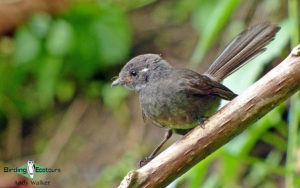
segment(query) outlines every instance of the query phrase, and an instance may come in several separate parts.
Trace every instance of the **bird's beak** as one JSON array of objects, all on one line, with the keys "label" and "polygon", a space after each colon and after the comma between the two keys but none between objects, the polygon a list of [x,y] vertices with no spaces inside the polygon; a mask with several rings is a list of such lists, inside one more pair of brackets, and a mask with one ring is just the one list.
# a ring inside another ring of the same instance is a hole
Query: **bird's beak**
[{"label": "bird's beak", "polygon": [[116,78],[116,80],[112,82],[111,87],[121,84],[121,81],[119,77],[117,80]]}]

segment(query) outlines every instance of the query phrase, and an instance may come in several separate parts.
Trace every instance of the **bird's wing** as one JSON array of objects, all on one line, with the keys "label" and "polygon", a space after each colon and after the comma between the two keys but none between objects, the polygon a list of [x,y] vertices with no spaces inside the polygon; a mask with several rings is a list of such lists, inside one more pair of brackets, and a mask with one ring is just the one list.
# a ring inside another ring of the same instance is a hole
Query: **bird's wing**
[{"label": "bird's wing", "polygon": [[180,75],[181,75],[180,79],[177,81],[182,89],[188,91],[188,93],[198,96],[197,95],[201,96],[206,95],[216,96],[226,100],[231,100],[237,96],[235,93],[234,93],[229,89],[220,83],[211,79],[208,77],[204,75],[199,74],[193,71],[186,69],[184,69]]}]

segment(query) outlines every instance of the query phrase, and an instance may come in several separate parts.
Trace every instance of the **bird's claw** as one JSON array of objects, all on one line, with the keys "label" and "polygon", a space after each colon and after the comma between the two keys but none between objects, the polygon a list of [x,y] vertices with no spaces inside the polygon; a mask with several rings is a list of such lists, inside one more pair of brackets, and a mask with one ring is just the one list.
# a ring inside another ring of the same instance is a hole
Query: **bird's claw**
[{"label": "bird's claw", "polygon": [[148,163],[154,158],[150,157],[145,157],[145,159],[139,161],[139,166],[142,167]]},{"label": "bird's claw", "polygon": [[204,123],[205,122],[207,118],[203,117],[199,119],[198,118],[198,123],[200,126],[200,127],[204,129],[205,128]]}]

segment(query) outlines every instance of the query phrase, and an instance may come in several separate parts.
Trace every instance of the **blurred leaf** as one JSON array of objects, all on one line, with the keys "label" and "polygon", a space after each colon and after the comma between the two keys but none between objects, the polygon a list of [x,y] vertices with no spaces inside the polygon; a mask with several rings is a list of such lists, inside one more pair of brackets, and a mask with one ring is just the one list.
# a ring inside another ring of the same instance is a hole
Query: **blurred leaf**
[{"label": "blurred leaf", "polygon": [[74,83],[70,80],[64,80],[60,81],[57,85],[56,90],[56,94],[58,98],[61,102],[66,102],[70,100],[74,96],[75,92],[75,87],[76,87]]},{"label": "blurred leaf", "polygon": [[287,143],[286,140],[277,134],[275,133],[266,132],[261,136],[261,140],[269,144],[270,145],[271,145],[275,148],[283,152],[286,152],[287,146],[286,148]]},{"label": "blurred leaf", "polygon": [[97,71],[105,72],[105,67],[121,63],[122,61],[127,55],[129,53],[131,40],[131,35],[127,18],[125,14],[119,9],[110,5],[104,4],[87,3],[85,4],[79,4],[73,7],[65,16],[67,21],[72,25],[74,33],[74,45],[73,45],[67,60],[68,62],[66,67],[70,74],[80,78],[81,81],[89,78]]},{"label": "blurred leaf", "polygon": [[103,168],[94,186],[92,186],[96,188],[103,187],[107,187],[107,188],[111,187],[115,187],[118,185],[112,185],[113,182],[118,181],[127,173],[133,168],[134,168],[136,164],[134,164],[132,159],[138,158],[137,157],[137,155],[135,151],[136,148],[133,148],[131,152],[129,151],[123,154],[116,164],[108,165]]},{"label": "blurred leaf", "polygon": [[115,87],[111,88],[110,83],[104,86],[102,92],[102,96],[105,104],[112,109],[115,109],[119,107],[122,101],[123,102],[125,100],[128,95],[129,95],[130,91],[127,89],[123,87]]},{"label": "blurred leaf", "polygon": [[39,101],[41,105],[41,107],[48,107],[51,103],[54,98],[55,94],[55,86],[59,76],[58,77],[62,63],[62,59],[49,56],[42,60],[43,63],[40,71],[38,77],[37,84],[37,88],[39,96]]},{"label": "blurred leaf", "polygon": [[101,15],[92,23],[92,27],[98,40],[98,47],[99,51],[98,51],[100,59],[105,64],[114,64],[118,63],[119,64],[122,59],[128,54],[130,47],[131,40],[130,33],[130,28],[127,20],[124,16],[124,12],[123,12],[116,8],[108,5],[102,5],[100,10]]},{"label": "blurred leaf", "polygon": [[195,9],[193,13],[192,11],[192,19],[191,19],[193,27],[196,29],[197,33],[201,36],[201,33],[203,33],[205,28],[209,23],[207,23],[211,20],[206,18],[210,17],[212,14],[216,14],[217,13],[213,13],[216,8],[216,5],[219,4],[220,0],[209,0],[211,1],[203,0],[191,0],[187,1],[181,1],[181,4],[187,4],[187,2],[195,1],[193,2],[196,3],[194,6]]},{"label": "blurred leaf", "polygon": [[211,174],[207,177],[205,181],[202,185],[201,188],[215,188],[220,186],[220,179],[218,174],[217,173],[213,173]]},{"label": "blurred leaf", "polygon": [[34,60],[38,55],[41,47],[39,46],[41,45],[39,39],[34,35],[32,33],[27,27],[21,27],[17,30],[15,38],[15,49],[14,58],[16,62],[16,64],[20,64],[27,63]]},{"label": "blurred leaf", "polygon": [[67,22],[63,20],[56,20],[51,27],[49,35],[47,38],[46,43],[46,47],[49,53],[50,54],[56,56],[60,56],[64,55],[68,52],[70,48],[72,43],[73,33],[72,26]]},{"label": "blurred leaf", "polygon": [[107,65],[110,64],[119,64],[120,62],[128,53],[130,42],[130,38],[128,35],[128,31],[125,31],[128,29],[128,25],[121,20],[117,19],[116,18],[108,15],[107,16],[111,18],[115,18],[116,19],[108,19],[102,20],[100,19],[94,22],[94,27],[97,38],[98,46],[99,44],[99,49],[98,53],[100,57],[100,60],[104,62],[103,63]]},{"label": "blurred leaf", "polygon": [[[205,26],[201,27],[196,27],[196,30],[200,31],[203,30],[200,37],[201,39],[201,42],[200,39],[194,51],[189,64],[190,67],[195,68],[201,61],[205,54],[219,35],[219,33],[225,25],[236,8],[239,4],[241,0],[223,0],[221,1],[219,0],[218,3],[213,3],[218,5],[213,8],[214,9],[209,9],[213,11],[202,17],[207,19]],[[198,17],[194,17],[194,19],[193,23],[197,23],[199,18]]]},{"label": "blurred leaf", "polygon": [[200,187],[204,181],[207,174],[209,170],[209,168],[212,162],[212,160],[208,159],[206,160],[205,158],[205,160],[201,162],[194,167],[193,168],[190,175],[190,179],[188,183],[189,187]]},{"label": "blurred leaf", "polygon": [[300,187],[300,176],[297,176],[295,180],[295,185],[298,187]]},{"label": "blurred leaf", "polygon": [[87,91],[88,95],[92,97],[100,97],[101,95],[103,84],[101,81],[92,81],[89,85]]},{"label": "blurred leaf", "polygon": [[[77,89],[82,93],[88,93],[85,89],[92,92],[94,97],[101,96],[102,85],[96,87],[90,83],[95,83],[94,79],[104,81],[111,76],[106,66],[113,66],[117,63],[121,63],[129,51],[131,38],[129,26],[126,14],[120,9],[114,6],[102,3],[94,3],[91,2],[78,4],[71,6],[69,10],[64,12],[56,18],[51,18],[48,14],[42,13],[34,14],[25,24],[18,28],[11,43],[7,40],[1,40],[1,44],[0,61],[5,60],[9,63],[0,63],[0,94],[2,93],[13,102],[24,117],[28,117],[41,112],[41,109],[51,108],[55,95],[60,102],[65,102],[71,99]],[[9,53],[9,49],[13,49],[13,54]],[[12,58],[15,64],[10,63]]]},{"label": "blurred leaf", "polygon": [[[196,14],[198,13],[202,13],[208,11],[210,11],[214,5],[214,2],[217,0],[204,1],[206,0],[186,0],[182,1],[181,0],[177,1],[173,1],[175,4],[174,8],[170,8],[173,12],[173,17],[177,18],[174,21],[178,23],[180,23],[191,16],[191,12],[192,14],[197,8]],[[196,23],[192,23],[196,25],[200,23],[204,23],[202,22],[207,19],[205,14],[201,14],[205,16],[197,16],[198,19]],[[207,5],[212,7],[206,7]],[[202,28],[200,27],[196,26],[198,27],[196,28]]]},{"label": "blurred leaf", "polygon": [[245,178],[248,185],[252,186],[250,187],[254,187],[256,186],[260,183],[264,181],[265,181],[267,176],[273,173],[273,171],[272,167],[278,166],[282,158],[282,156],[280,152],[276,150],[272,150],[268,155],[265,161],[265,162],[270,164],[269,168],[268,169],[266,165],[263,165],[259,163],[254,164],[250,171],[249,175]]},{"label": "blurred leaf", "polygon": [[50,25],[52,19],[51,18],[48,14],[44,13],[36,13],[30,18],[29,22],[29,26],[33,34],[34,33],[37,37],[41,38],[45,38],[48,33],[48,32]]},{"label": "blurred leaf", "polygon": [[224,154],[220,155],[221,161],[221,169],[220,167],[221,174],[220,178],[222,183],[224,186],[225,187],[229,187],[233,188],[234,187],[239,187],[237,186],[238,180],[239,177],[240,179],[240,171],[243,165],[243,161],[241,160],[241,156],[234,156],[226,152],[221,152]]}]

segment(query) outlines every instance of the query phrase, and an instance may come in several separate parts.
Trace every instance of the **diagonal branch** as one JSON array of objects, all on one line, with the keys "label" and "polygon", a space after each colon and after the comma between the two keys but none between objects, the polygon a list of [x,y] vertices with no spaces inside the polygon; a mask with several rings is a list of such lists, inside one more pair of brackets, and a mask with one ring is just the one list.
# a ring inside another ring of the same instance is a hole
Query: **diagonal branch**
[{"label": "diagonal branch", "polygon": [[186,135],[172,145],[146,165],[139,169],[130,171],[124,178],[119,187],[121,188],[142,187],[163,187],[167,185],[187,171],[210,154],[225,144],[249,126],[285,100],[300,88],[300,45],[298,45],[287,58],[276,67],[255,83],[244,92],[213,115],[208,120],[204,122],[204,130],[199,126],[195,128]]}]

